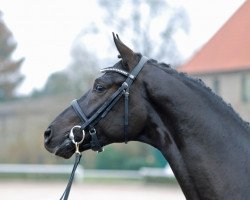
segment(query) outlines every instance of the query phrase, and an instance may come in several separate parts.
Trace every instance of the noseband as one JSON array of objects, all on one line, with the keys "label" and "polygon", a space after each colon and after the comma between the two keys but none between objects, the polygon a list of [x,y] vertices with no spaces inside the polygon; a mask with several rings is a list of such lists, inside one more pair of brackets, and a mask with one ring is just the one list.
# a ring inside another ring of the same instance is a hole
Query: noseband
[{"label": "noseband", "polygon": [[102,152],[103,150],[102,146],[96,134],[96,130],[94,127],[100,120],[106,116],[113,107],[124,94],[124,140],[126,144],[128,140],[128,118],[129,110],[128,112],[129,91],[130,87],[145,64],[148,60],[146,57],[142,56],[139,62],[134,68],[131,73],[125,71],[120,69],[110,67],[108,68],[101,69],[102,74],[103,73],[108,72],[115,72],[123,75],[127,77],[126,79],[120,87],[113,93],[94,114],[88,118],[83,111],[80,106],[77,100],[73,100],[71,104],[71,105],[81,121],[80,128],[81,129],[87,132],[88,131],[91,137],[90,145],[91,149],[98,152]]}]

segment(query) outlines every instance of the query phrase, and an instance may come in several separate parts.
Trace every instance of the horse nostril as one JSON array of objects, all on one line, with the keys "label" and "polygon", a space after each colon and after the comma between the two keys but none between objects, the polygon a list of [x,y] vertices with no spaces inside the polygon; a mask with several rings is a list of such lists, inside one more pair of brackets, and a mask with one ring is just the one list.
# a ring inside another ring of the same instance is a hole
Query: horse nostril
[{"label": "horse nostril", "polygon": [[46,143],[48,143],[52,136],[52,132],[51,128],[48,128],[44,133],[45,144]]}]

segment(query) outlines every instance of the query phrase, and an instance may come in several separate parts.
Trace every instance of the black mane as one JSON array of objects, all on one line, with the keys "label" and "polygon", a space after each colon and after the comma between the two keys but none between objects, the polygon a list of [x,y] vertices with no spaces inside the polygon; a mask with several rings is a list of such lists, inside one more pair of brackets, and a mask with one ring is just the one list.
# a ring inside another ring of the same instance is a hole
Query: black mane
[{"label": "black mane", "polygon": [[162,63],[163,62],[159,63],[157,62],[159,61],[152,59],[149,60],[150,64],[151,64],[160,68],[167,73],[168,73],[175,76],[175,77],[189,85],[191,84],[196,86],[205,91],[209,94],[208,95],[216,101],[220,103],[227,108],[233,116],[245,126],[246,126],[246,128],[250,130],[250,126],[249,122],[246,121],[241,118],[239,114],[235,111],[230,103],[226,103],[222,97],[218,95],[209,87],[204,83],[202,79],[188,75],[187,73],[182,72],[178,72],[176,69],[172,68],[170,64]]}]

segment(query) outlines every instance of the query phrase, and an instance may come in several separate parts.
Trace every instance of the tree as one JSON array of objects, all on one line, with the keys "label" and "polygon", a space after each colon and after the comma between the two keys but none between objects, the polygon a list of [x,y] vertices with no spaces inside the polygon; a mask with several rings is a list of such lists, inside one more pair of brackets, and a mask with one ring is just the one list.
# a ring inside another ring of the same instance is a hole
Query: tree
[{"label": "tree", "polygon": [[70,81],[67,75],[64,71],[60,71],[58,72],[52,73],[47,80],[45,85],[42,91],[42,94],[51,95],[61,94],[64,93],[69,93],[70,91]]},{"label": "tree", "polygon": [[15,42],[12,34],[3,21],[1,11],[0,13],[0,100],[7,100],[13,98],[15,95],[15,90],[17,86],[21,83],[24,77],[24,76],[20,74],[20,68],[24,60],[24,58],[17,60],[16,61],[12,59],[12,55],[17,46],[17,43]]},{"label": "tree", "polygon": [[32,95],[33,97],[45,95],[70,94],[79,96],[90,87],[97,70],[97,66],[95,57],[88,52],[85,47],[75,42],[71,51],[72,61],[66,69],[62,71],[56,72],[50,75],[47,80],[42,90],[38,91],[37,90],[33,91]]},{"label": "tree", "polygon": [[99,0],[100,6],[104,9],[105,13],[104,22],[111,30],[116,31],[120,34],[127,37],[120,37],[125,38],[126,42],[130,40],[134,49],[140,50],[142,54],[151,57],[161,60],[163,59],[174,64],[180,63],[180,53],[179,53],[173,36],[177,31],[181,29],[188,32],[188,22],[186,13],[183,9],[170,6],[165,0],[123,0],[117,1],[103,0]]},{"label": "tree", "polygon": [[70,79],[71,83],[71,90],[75,92],[74,93],[78,95],[82,95],[91,85],[92,84],[97,71],[98,71],[98,66],[96,57],[94,55],[87,51],[86,47],[80,43],[79,42],[77,37],[76,39],[72,46],[73,46],[71,51],[72,61],[70,65],[69,65],[67,69],[67,73]]}]

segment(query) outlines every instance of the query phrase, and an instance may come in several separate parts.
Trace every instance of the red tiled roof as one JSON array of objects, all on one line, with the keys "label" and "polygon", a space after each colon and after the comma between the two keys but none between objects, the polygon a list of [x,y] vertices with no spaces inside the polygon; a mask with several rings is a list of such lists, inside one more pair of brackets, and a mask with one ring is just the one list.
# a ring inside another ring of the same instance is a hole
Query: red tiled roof
[{"label": "red tiled roof", "polygon": [[250,69],[250,0],[247,0],[227,22],[223,26],[212,38],[192,59],[178,69],[180,71],[181,71],[193,74],[210,73],[216,72],[231,71],[247,69]]}]

